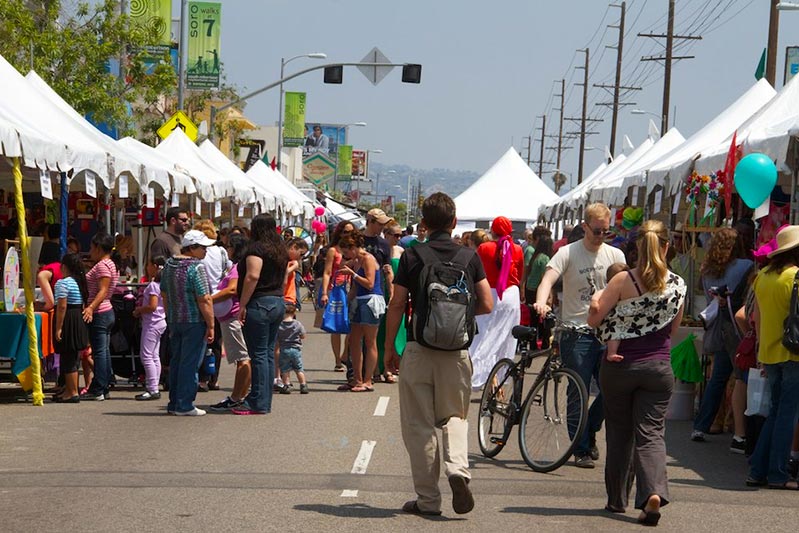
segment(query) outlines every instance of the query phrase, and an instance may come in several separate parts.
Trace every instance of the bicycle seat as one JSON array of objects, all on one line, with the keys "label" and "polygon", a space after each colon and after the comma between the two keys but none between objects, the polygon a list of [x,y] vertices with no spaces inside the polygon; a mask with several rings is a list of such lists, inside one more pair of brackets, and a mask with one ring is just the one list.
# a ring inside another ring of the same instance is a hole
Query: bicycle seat
[{"label": "bicycle seat", "polygon": [[537,331],[536,327],[531,327],[518,325],[513,327],[512,332],[511,331],[513,337],[518,340],[536,340]]}]

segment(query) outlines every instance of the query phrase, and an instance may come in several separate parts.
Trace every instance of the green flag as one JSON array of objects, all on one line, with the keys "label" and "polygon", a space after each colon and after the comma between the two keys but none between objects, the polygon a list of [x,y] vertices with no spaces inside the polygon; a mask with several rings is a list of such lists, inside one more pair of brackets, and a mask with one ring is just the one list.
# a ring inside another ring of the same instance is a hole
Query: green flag
[{"label": "green flag", "polygon": [[340,176],[352,176],[352,155],[353,147],[350,145],[338,145],[338,157],[337,174]]},{"label": "green flag", "polygon": [[145,48],[148,53],[154,57],[161,56],[169,52],[171,44],[171,22],[172,4],[171,0],[141,0],[130,3],[129,14],[132,24],[139,27],[149,27],[154,28],[157,34],[156,42],[149,43]]},{"label": "green flag", "polygon": [[214,88],[220,88],[220,65],[221,3],[190,1],[188,5],[188,40],[187,47],[188,51],[187,68],[187,87],[191,89]]},{"label": "green flag", "polygon": [[286,147],[296,147],[303,146],[305,139],[305,121],[306,93],[302,92],[285,92],[285,105],[283,127],[283,145]]},{"label": "green flag", "polygon": [[763,78],[765,74],[767,51],[764,47],[761,57],[754,75],[757,80],[759,80]]}]

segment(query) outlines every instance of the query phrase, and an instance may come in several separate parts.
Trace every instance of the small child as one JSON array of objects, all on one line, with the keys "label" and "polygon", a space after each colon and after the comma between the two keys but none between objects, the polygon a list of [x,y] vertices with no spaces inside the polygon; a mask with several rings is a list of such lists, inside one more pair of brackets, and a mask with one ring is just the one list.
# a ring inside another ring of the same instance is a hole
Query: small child
[{"label": "small child", "polygon": [[[620,345],[620,339],[611,339],[606,342],[607,350],[606,359],[611,362],[619,362],[623,360],[623,356],[617,353]],[[608,282],[619,273],[629,271],[630,269],[628,265],[624,263],[614,263],[607,268],[606,275],[607,282]],[[599,299],[603,291],[601,290],[595,293],[592,297],[591,306],[591,310],[594,311],[597,309]]]},{"label": "small child", "polygon": [[[287,265],[286,276],[284,280],[284,299],[285,303],[294,305],[295,311],[300,308],[298,297],[297,274],[301,270],[302,259],[309,249],[307,242],[303,239],[298,237],[292,237],[285,242],[289,260]],[[275,380],[273,390],[282,392],[281,366],[279,359],[279,350],[276,345],[275,352]]]},{"label": "small child", "polygon": [[145,381],[146,391],[135,396],[136,400],[142,401],[157,400],[161,398],[159,387],[161,371],[160,350],[161,338],[166,328],[165,312],[162,299],[160,285],[161,272],[165,264],[165,257],[158,256],[150,259],[146,266],[147,277],[150,281],[143,293],[142,304],[134,309],[133,315],[142,318],[142,326],[140,352],[140,358],[145,371]]},{"label": "small child", "polygon": [[280,394],[291,394],[290,371],[295,371],[300,387],[300,393],[305,395],[309,392],[305,377],[302,361],[302,342],[305,336],[304,326],[295,318],[296,306],[291,303],[286,303],[285,316],[278,329],[277,342],[279,349],[279,355],[280,373],[283,385],[280,389]]},{"label": "small child", "polygon": [[65,383],[63,391],[53,397],[53,401],[59,403],[79,403],[80,399],[78,387],[78,366],[79,352],[89,344],[89,333],[82,316],[82,308],[88,298],[88,292],[84,269],[81,259],[77,254],[67,253],[61,261],[61,268],[62,278],[55,283],[54,296],[56,307],[54,326],[54,343],[61,359],[61,371],[65,379]]}]

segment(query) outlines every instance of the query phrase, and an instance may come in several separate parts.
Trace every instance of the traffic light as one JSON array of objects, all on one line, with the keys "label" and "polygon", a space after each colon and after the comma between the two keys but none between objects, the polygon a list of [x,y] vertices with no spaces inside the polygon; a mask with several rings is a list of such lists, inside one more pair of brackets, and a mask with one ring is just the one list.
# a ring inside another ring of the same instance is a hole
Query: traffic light
[{"label": "traffic light", "polygon": [[404,64],[402,71],[402,82],[406,83],[410,83],[419,84],[420,82],[422,64]]},{"label": "traffic light", "polygon": [[339,66],[324,67],[324,83],[329,84],[342,84],[343,78],[343,66],[339,65]]}]

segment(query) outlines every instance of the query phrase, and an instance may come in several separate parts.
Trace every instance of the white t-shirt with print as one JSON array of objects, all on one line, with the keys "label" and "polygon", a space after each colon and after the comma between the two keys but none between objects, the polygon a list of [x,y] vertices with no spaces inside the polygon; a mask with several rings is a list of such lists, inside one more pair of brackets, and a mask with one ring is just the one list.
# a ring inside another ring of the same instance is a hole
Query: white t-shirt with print
[{"label": "white t-shirt with print", "polygon": [[581,324],[586,324],[591,298],[595,292],[605,288],[607,282],[606,277],[607,268],[614,263],[626,263],[625,256],[621,250],[603,243],[596,253],[589,252],[584,245],[583,239],[569,245],[561,247],[548,263],[547,267],[552,269],[561,276],[563,281],[562,308],[562,319],[566,322]]}]

